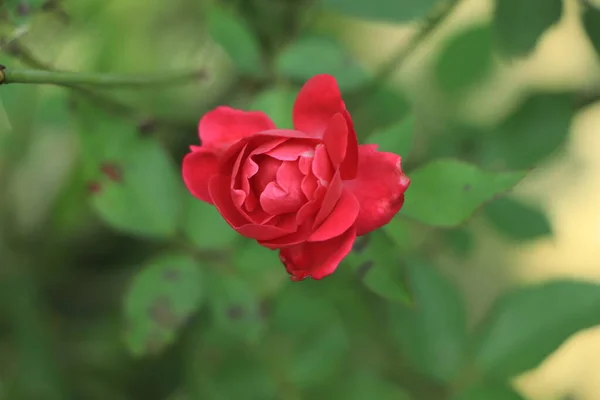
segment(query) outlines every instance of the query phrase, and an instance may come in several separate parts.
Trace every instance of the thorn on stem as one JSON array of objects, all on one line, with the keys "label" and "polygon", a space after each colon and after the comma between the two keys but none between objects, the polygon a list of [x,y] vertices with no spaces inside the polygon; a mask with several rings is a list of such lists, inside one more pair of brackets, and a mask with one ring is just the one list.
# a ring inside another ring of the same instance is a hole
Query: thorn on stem
[{"label": "thorn on stem", "polygon": [[95,182],[92,182],[88,183],[87,188],[89,193],[92,194],[97,194],[101,192],[101,185],[97,182],[93,181]]}]

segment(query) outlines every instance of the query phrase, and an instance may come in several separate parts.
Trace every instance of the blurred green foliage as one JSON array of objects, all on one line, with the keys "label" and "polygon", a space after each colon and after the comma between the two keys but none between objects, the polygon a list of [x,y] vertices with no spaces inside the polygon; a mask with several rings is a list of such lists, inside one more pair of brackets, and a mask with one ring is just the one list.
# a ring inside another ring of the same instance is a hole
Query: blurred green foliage
[{"label": "blurred green foliage", "polygon": [[[458,29],[444,38],[432,59],[432,91],[423,89],[425,101],[416,101],[390,82],[390,77],[459,3],[452,0],[202,0],[130,0],[0,0],[0,63],[12,69],[22,68],[143,74],[185,68],[203,68],[204,75],[183,85],[111,90],[23,85],[1,85],[0,144],[0,400],[190,399],[515,400],[524,398],[512,388],[510,379],[537,366],[573,334],[599,324],[600,286],[587,282],[559,280],[520,288],[500,295],[482,319],[472,323],[459,285],[443,273],[437,255],[449,253],[464,260],[474,248],[478,233],[467,221],[480,210],[487,226],[518,242],[533,241],[552,235],[552,226],[542,207],[506,193],[536,167],[562,148],[576,112],[577,90],[554,92],[529,88],[524,100],[490,126],[475,126],[457,113],[455,106],[492,79],[499,61],[530,55],[543,35],[562,17],[562,1],[497,0],[491,19]],[[399,153],[411,182],[402,211],[384,228],[358,239],[354,249],[334,275],[322,281],[291,282],[275,253],[237,235],[211,206],[197,201],[185,190],[179,169],[189,144],[198,144],[197,123],[202,114],[219,104],[267,112],[279,127],[292,128],[291,111],[299,85],[316,73],[331,73],[338,79],[362,143],[376,143],[381,150]],[[398,25],[414,22],[418,33],[385,68],[367,68],[354,56],[345,38],[343,16]],[[600,9],[582,3],[582,25],[595,51],[600,53]]]}]

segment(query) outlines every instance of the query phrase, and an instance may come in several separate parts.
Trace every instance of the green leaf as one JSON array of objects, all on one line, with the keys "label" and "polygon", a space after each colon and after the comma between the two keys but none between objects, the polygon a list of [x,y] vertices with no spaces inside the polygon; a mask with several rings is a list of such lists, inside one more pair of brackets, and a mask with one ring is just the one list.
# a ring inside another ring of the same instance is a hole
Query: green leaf
[{"label": "green leaf", "polygon": [[179,224],[183,204],[181,179],[169,157],[157,141],[151,139],[140,141],[125,157],[121,165],[117,164],[113,167],[118,176],[114,179],[105,178],[100,184],[100,191],[91,196],[91,202],[98,215],[110,226],[125,233],[153,238],[166,238],[173,237]]},{"label": "green leaf", "polygon": [[234,242],[239,236],[236,231],[227,224],[215,206],[204,202],[188,194],[187,198],[189,205],[185,216],[183,229],[187,237],[195,247],[205,250],[214,250],[231,248]]},{"label": "green leaf", "polygon": [[455,93],[472,87],[489,76],[493,63],[491,39],[491,31],[489,25],[476,25],[449,38],[440,52],[435,65],[435,74],[439,85],[441,89],[450,93]]},{"label": "green leaf", "polygon": [[414,125],[415,119],[414,114],[410,114],[401,121],[381,130],[375,132],[374,134],[370,135],[367,141],[369,143],[377,144],[379,151],[391,152],[406,157],[410,153],[413,144],[414,130]]},{"label": "green leaf", "polygon": [[368,1],[360,0],[322,0],[325,7],[334,11],[349,15],[354,17],[387,22],[405,22],[414,19],[424,17],[428,12],[439,0],[405,0],[401,1],[395,0],[372,0]]},{"label": "green leaf", "polygon": [[277,292],[285,282],[289,282],[289,276],[281,262],[277,251],[271,250],[257,244],[256,241],[247,239],[243,244],[238,244],[234,256],[234,263],[236,270],[243,279],[247,282],[262,296],[268,296]]},{"label": "green leaf", "polygon": [[383,231],[376,231],[359,238],[353,250],[346,260],[352,267],[365,286],[374,293],[387,300],[404,304],[410,304],[411,300],[407,290],[405,272],[400,261],[400,255],[398,249],[391,240],[387,237]]},{"label": "green leaf", "polygon": [[339,43],[330,38],[311,36],[306,36],[298,39],[286,48],[279,55],[276,61],[276,68],[278,73],[288,78],[301,81],[305,81],[318,74],[329,74],[335,76],[341,89],[347,90],[359,87],[369,80],[369,75],[351,56]]},{"label": "green leaf", "polygon": [[446,243],[454,252],[458,256],[464,258],[468,256],[474,246],[472,232],[463,227],[458,227],[458,228],[447,230],[443,233],[443,237]]},{"label": "green leaf", "polygon": [[550,155],[562,145],[569,134],[571,121],[574,115],[574,109],[572,105],[572,95],[565,93],[545,93],[531,96],[511,115],[496,128],[489,139],[487,145],[494,149],[496,153],[500,155],[508,169],[522,169],[534,166]]},{"label": "green leaf", "polygon": [[453,284],[448,281],[434,269],[419,262],[411,261],[407,268],[409,284],[413,298],[414,307],[408,307],[394,306],[390,307],[391,331],[402,352],[416,369],[441,382],[449,383],[460,374],[465,363],[467,342],[466,311],[459,292]]},{"label": "green leaf", "polygon": [[271,119],[275,123],[278,128],[291,129],[293,128],[292,117],[292,112],[297,92],[283,87],[273,87],[275,88],[268,89],[258,94],[249,107],[250,110],[256,110],[265,112]]},{"label": "green leaf", "polygon": [[483,383],[477,385],[471,386],[465,389],[451,398],[451,400],[524,400],[523,397],[510,387],[501,384]]},{"label": "green leaf", "polygon": [[600,56],[600,8],[589,5],[585,8],[582,20],[583,27],[590,41],[598,56]]},{"label": "green leaf", "polygon": [[256,343],[263,335],[265,326],[261,306],[261,300],[256,290],[243,278],[225,271],[213,271],[210,276],[210,304],[215,326],[220,335],[229,340],[241,341],[249,343]]},{"label": "green leaf", "polygon": [[301,285],[292,285],[289,289],[281,293],[276,302],[272,320],[274,324],[273,329],[278,334],[277,342],[282,341],[279,348],[273,352],[278,359],[285,363],[281,371],[286,375],[289,382],[301,388],[309,387],[326,381],[339,370],[349,346],[348,336],[341,322],[339,314],[330,302],[321,297],[316,293],[310,292]]},{"label": "green leaf", "polygon": [[265,69],[261,53],[260,45],[254,34],[241,17],[222,8],[215,6],[208,7],[207,18],[207,23],[208,31],[213,40],[221,46],[229,56],[240,72],[260,76],[265,75]]},{"label": "green leaf", "polygon": [[552,26],[559,22],[563,12],[563,0],[530,0],[526,1],[518,0],[497,0],[495,8],[493,22],[494,36],[498,43],[501,50],[508,56],[524,56],[531,52],[536,46],[541,36]]},{"label": "green leaf", "polygon": [[152,261],[135,277],[125,297],[124,314],[126,325],[125,339],[128,347],[133,354],[138,356],[158,353],[174,341],[180,328],[184,325],[191,315],[197,311],[204,301],[203,279],[199,265],[192,259],[184,255],[173,254],[163,256]]},{"label": "green leaf", "polygon": [[8,13],[12,22],[18,25],[25,24],[29,22],[31,18],[33,13],[39,10],[48,0],[5,0],[5,4],[0,3],[0,11],[4,5],[8,8]]},{"label": "green leaf", "polygon": [[408,174],[411,179],[411,185],[406,194],[406,200],[402,211],[405,215],[430,225],[450,227],[458,225],[470,217],[478,207],[517,184],[527,174],[523,172],[515,172],[493,173],[483,171],[472,165],[457,160],[443,159],[434,161]]},{"label": "green leaf", "polygon": [[493,305],[480,329],[475,352],[475,362],[479,370],[490,376],[503,379],[511,378],[536,367],[547,357],[560,347],[571,335],[600,323],[600,285],[583,281],[567,280],[557,280],[550,282],[517,289],[500,297]]},{"label": "green leaf", "polygon": [[518,240],[523,240],[534,239],[543,236],[552,235],[552,229],[549,221],[543,211],[538,208],[510,198],[500,198],[486,205],[484,209],[484,214],[490,222],[497,230],[511,238]]},{"label": "green leaf", "polygon": [[333,398],[348,400],[364,400],[370,398],[380,400],[409,400],[410,398],[406,392],[394,383],[378,375],[371,371],[358,371],[347,378],[343,385],[339,385],[339,390]]}]

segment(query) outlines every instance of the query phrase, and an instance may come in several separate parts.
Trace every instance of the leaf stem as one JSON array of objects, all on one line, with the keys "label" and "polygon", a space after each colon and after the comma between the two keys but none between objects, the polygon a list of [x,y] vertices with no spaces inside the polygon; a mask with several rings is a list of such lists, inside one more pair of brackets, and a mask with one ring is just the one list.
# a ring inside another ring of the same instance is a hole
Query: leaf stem
[{"label": "leaf stem", "polygon": [[50,84],[62,86],[84,85],[85,86],[100,86],[106,88],[131,87],[140,88],[148,87],[150,88],[159,85],[170,85],[187,83],[195,79],[201,78],[205,76],[204,70],[196,70],[176,72],[165,72],[148,75],[120,75],[97,73],[89,73],[69,72],[45,70],[12,70],[8,68],[0,69],[0,85],[5,84],[17,83],[26,84]]}]

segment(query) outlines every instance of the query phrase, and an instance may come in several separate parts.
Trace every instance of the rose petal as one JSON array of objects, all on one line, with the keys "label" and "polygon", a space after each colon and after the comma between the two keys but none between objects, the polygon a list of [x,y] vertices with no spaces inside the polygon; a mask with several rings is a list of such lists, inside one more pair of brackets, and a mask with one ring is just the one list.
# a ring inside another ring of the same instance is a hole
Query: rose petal
[{"label": "rose petal", "polygon": [[223,150],[241,139],[262,131],[275,129],[275,125],[265,113],[258,111],[254,111],[248,112],[224,106],[220,106],[205,114],[201,119],[198,126],[199,134],[203,147],[221,150]]},{"label": "rose petal", "polygon": [[343,180],[353,179],[357,176],[359,153],[358,146],[358,141],[353,122],[350,115],[347,110],[343,110],[343,114],[346,120],[348,133],[347,140],[347,145],[344,160],[340,166],[341,176]]},{"label": "rose petal", "polygon": [[267,156],[262,155],[256,158],[259,169],[257,173],[251,180],[251,185],[255,193],[259,195],[264,191],[268,184],[275,181],[277,173],[283,162]]},{"label": "rose petal", "polygon": [[297,159],[302,155],[306,156],[310,156],[314,155],[315,148],[317,144],[317,141],[307,141],[289,140],[269,151],[267,154],[272,157],[281,160],[288,161],[292,161]]},{"label": "rose petal", "polygon": [[360,204],[354,195],[349,190],[344,190],[342,193],[333,210],[321,225],[312,233],[308,239],[308,241],[323,241],[328,240],[336,236],[340,235],[352,226],[355,222],[360,210]]},{"label": "rose petal", "polygon": [[338,167],[344,160],[348,143],[348,127],[347,122],[342,113],[336,113],[331,119],[323,135],[323,142],[331,160],[335,167]]},{"label": "rose petal", "polygon": [[315,218],[313,228],[318,226],[327,218],[334,208],[336,204],[342,193],[342,183],[339,172],[340,171],[336,172],[329,185],[325,194],[320,208]]},{"label": "rose petal", "polygon": [[182,173],[184,182],[190,192],[196,197],[201,200],[211,204],[213,203],[209,193],[208,185],[211,177],[218,173],[218,157],[213,153],[203,148],[197,147],[196,150],[186,155],[183,160]]},{"label": "rose petal", "polygon": [[324,197],[328,190],[325,186],[318,186],[313,195],[313,199],[309,201],[300,208],[297,213],[296,218],[298,225],[302,225],[306,224],[311,226],[312,230],[312,222],[321,207]]},{"label": "rose petal", "polygon": [[293,125],[296,130],[304,132],[313,137],[322,138],[325,130],[332,116],[337,113],[345,110],[345,108],[337,82],[333,76],[324,74],[319,74],[308,80],[300,90],[293,107]]},{"label": "rose petal", "polygon": [[270,240],[293,233],[294,230],[281,228],[276,226],[270,225],[250,223],[239,211],[235,206],[231,197],[230,178],[222,175],[216,175],[211,178],[209,182],[209,191],[216,207],[220,213],[228,223],[231,226],[239,233],[244,236],[258,240]]},{"label": "rose petal", "polygon": [[309,277],[318,280],[333,273],[344,258],[351,250],[356,238],[356,229],[353,225],[352,227],[340,235],[325,241],[315,242],[304,242],[300,244],[283,248],[280,251],[280,258],[289,274],[292,275],[292,280],[297,281]]},{"label": "rose petal", "polygon": [[363,235],[388,223],[401,208],[404,202],[404,193],[410,184],[410,180],[403,172],[401,168],[401,157],[396,154],[376,151],[377,145],[360,145],[359,150],[359,167],[356,179],[344,182],[345,186],[353,192],[360,204],[360,210],[357,220],[357,235]]},{"label": "rose petal", "polygon": [[330,158],[326,149],[324,145],[321,144],[316,147],[315,151],[315,155],[312,164],[312,171],[313,173],[322,185],[327,186],[331,180],[333,176],[334,172],[334,168],[331,163]]},{"label": "rose petal", "polygon": [[300,187],[303,176],[298,169],[297,163],[288,161],[282,163],[276,174],[276,181],[268,184],[260,197],[260,203],[264,211],[270,214],[280,214],[296,212],[307,200],[303,194]]}]

